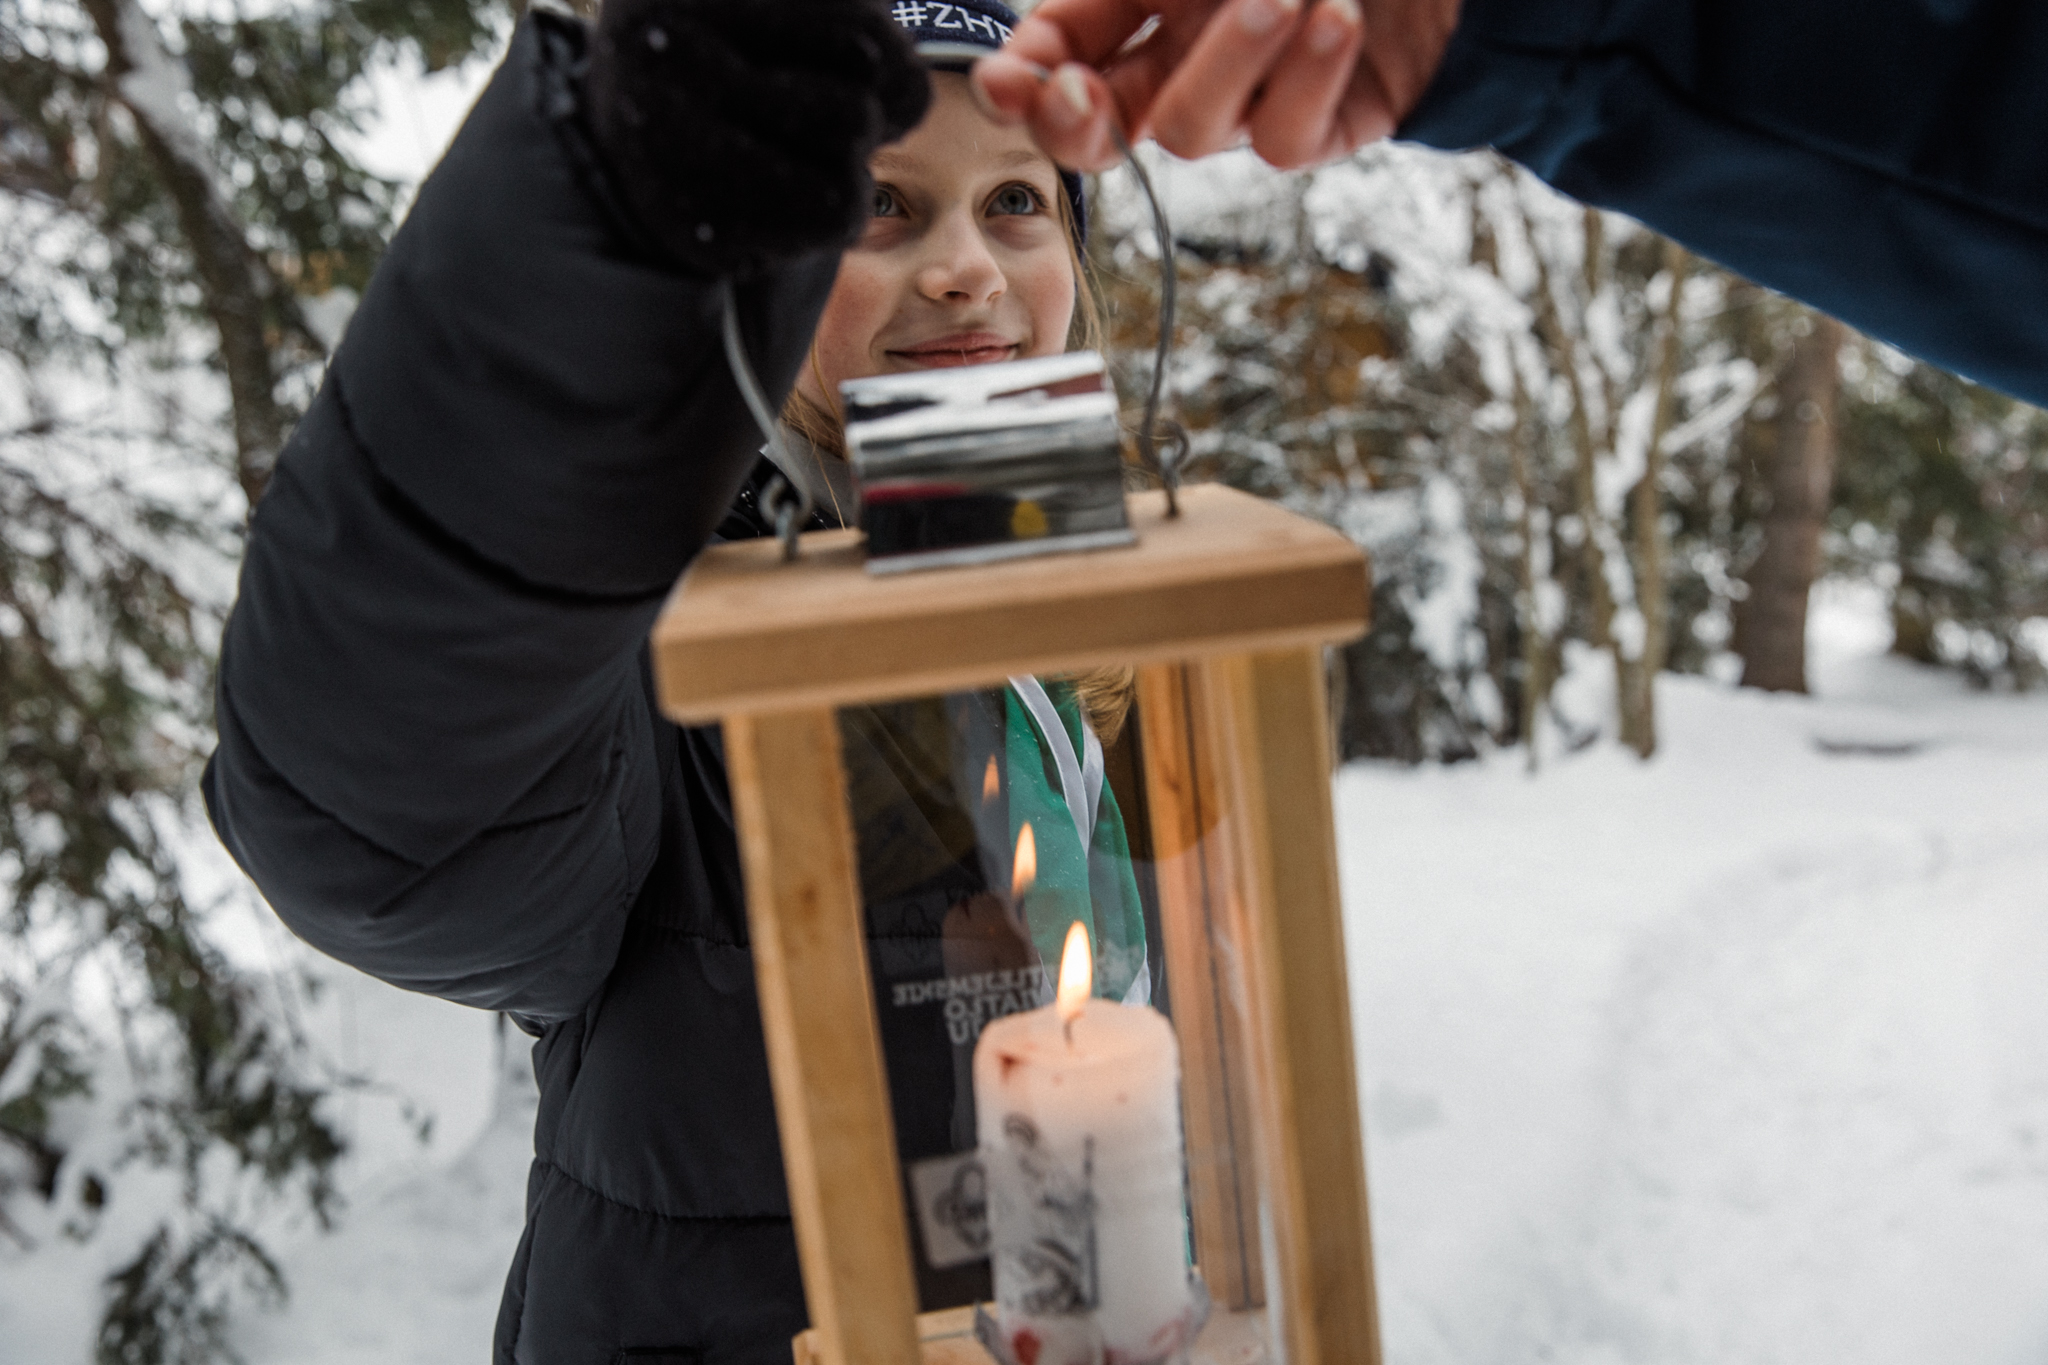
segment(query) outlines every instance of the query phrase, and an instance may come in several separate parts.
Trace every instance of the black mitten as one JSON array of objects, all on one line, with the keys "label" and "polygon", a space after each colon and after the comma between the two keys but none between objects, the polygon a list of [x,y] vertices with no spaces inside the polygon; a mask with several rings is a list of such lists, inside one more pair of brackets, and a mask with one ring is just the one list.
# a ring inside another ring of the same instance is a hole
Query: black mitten
[{"label": "black mitten", "polygon": [[605,0],[598,22],[585,87],[590,129],[641,229],[684,267],[710,275],[743,273],[778,259],[854,240],[870,216],[872,188],[866,165],[876,148],[915,127],[930,101],[927,73],[880,0]]}]

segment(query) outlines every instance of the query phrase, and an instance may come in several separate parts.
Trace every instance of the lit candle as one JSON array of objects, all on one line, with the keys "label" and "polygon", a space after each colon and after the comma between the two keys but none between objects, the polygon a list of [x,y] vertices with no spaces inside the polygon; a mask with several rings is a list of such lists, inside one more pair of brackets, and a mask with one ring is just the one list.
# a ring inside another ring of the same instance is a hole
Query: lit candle
[{"label": "lit candle", "polygon": [[1184,1345],[1199,1323],[1187,1265],[1177,1043],[1167,1020],[1152,1008],[1091,998],[1092,961],[1086,929],[1077,921],[1068,932],[1054,1005],[993,1021],[981,1034],[973,1064],[980,1155],[986,1171],[997,1320],[1008,1355],[1018,1365],[1126,1365],[1165,1360]]},{"label": "lit candle", "polygon": [[1020,920],[1024,914],[1024,898],[1035,883],[1037,872],[1036,840],[1030,821],[1022,823],[1013,863],[1012,902],[1017,907]]}]

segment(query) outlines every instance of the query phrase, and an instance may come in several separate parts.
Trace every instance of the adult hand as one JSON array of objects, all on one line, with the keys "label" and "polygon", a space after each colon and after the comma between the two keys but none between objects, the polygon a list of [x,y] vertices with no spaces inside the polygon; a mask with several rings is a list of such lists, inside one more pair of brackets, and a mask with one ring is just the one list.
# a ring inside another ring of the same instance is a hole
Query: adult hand
[{"label": "adult hand", "polygon": [[[1262,158],[1283,169],[1329,160],[1390,133],[1418,100],[1437,67],[1457,18],[1459,0],[1045,0],[1019,26],[1003,51],[978,63],[972,80],[996,116],[1028,123],[1040,144],[1059,162],[1083,170],[1101,170],[1116,161],[1110,118],[1133,140],[1148,133],[1166,149],[1184,157],[1199,157],[1248,140]],[[1128,52],[1126,46],[1155,14],[1159,26]]]}]

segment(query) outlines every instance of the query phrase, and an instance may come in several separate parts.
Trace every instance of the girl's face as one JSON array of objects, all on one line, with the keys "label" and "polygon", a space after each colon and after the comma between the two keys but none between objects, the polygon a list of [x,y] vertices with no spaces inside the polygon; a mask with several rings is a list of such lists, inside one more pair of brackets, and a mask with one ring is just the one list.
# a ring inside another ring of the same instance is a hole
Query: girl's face
[{"label": "girl's face", "polygon": [[1073,260],[1058,204],[1062,192],[1054,164],[1037,149],[1026,127],[1002,128],[980,113],[962,76],[936,72],[931,112],[906,138],[879,151],[869,165],[877,185],[873,217],[859,242],[846,252],[815,336],[814,359],[797,381],[805,396],[835,412],[842,380],[930,367],[970,365],[1062,352],[1076,300]]}]

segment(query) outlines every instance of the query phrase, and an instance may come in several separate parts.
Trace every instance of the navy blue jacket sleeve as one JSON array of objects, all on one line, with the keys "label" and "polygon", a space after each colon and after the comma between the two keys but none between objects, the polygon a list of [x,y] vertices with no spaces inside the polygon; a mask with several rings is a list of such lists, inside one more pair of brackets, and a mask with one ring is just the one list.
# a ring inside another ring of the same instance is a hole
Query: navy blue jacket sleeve
[{"label": "navy blue jacket sleeve", "polygon": [[[758,437],[724,368],[715,283],[659,267],[630,242],[574,117],[581,28],[545,16],[529,20],[394,241],[253,519],[239,593],[224,639],[218,696],[219,745],[203,784],[216,830],[283,919],[314,946],[398,985],[546,1019],[578,1011],[610,972],[632,898],[655,853],[662,810],[643,641],[663,597],[723,514],[754,460]],[[771,392],[792,380],[837,267],[836,249],[780,265],[739,288],[743,331]]]},{"label": "navy blue jacket sleeve", "polygon": [[1626,213],[1744,275],[1803,300],[1925,359],[2040,404],[2048,397],[2048,123],[2048,5],[2030,0],[1468,0],[1442,66],[1398,135],[1443,149],[1492,145],[1577,200]]}]

